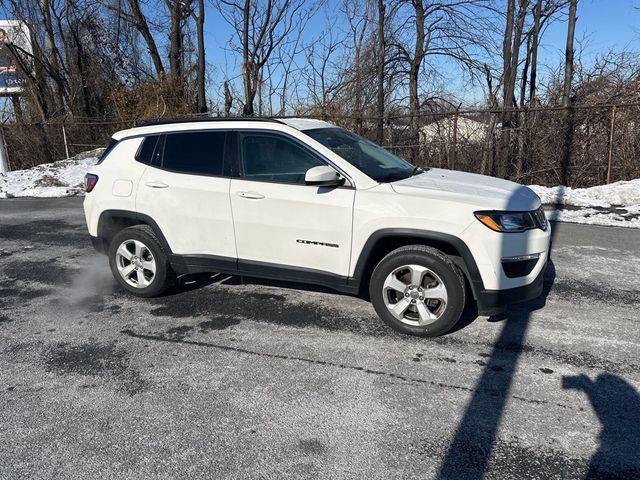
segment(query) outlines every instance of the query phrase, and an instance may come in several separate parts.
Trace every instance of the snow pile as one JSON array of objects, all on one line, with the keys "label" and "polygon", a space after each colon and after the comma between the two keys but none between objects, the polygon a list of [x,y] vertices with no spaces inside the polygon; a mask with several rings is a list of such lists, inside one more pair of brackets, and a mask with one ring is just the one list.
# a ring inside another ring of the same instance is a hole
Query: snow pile
[{"label": "snow pile", "polygon": [[608,226],[617,226],[633,228],[640,228],[640,178],[629,181],[621,181],[606,185],[584,188],[573,188],[560,186],[552,187],[546,187],[535,185],[529,186],[541,199],[543,204],[547,205],[547,215],[549,219],[559,221]]},{"label": "snow pile", "polygon": [[579,207],[600,207],[607,208],[617,206],[627,206],[640,205],[640,179],[636,179],[629,181],[621,181],[606,185],[597,186],[588,188],[579,188],[573,189],[569,187],[558,186],[554,187],[546,187],[535,185],[528,186],[541,198],[543,204],[556,205],[563,205]]},{"label": "snow pile", "polygon": [[11,171],[6,174],[0,174],[0,198],[25,197],[43,197],[47,198],[80,195],[84,193],[83,181],[85,173],[97,162],[98,157],[104,149],[100,148],[79,154],[68,159],[48,164],[39,165],[30,169]]},{"label": "snow pile", "polygon": [[640,205],[636,205],[628,207],[609,209],[582,208],[574,209],[552,209],[546,210],[547,217],[551,220],[565,222],[586,224],[604,226],[614,226],[632,228],[640,228]]}]

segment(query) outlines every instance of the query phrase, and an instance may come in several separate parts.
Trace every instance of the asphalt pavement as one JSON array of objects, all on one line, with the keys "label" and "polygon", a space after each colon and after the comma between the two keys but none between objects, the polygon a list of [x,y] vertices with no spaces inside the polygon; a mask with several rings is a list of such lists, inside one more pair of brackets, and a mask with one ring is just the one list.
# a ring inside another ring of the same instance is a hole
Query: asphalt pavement
[{"label": "asphalt pavement", "polygon": [[381,323],[366,300],[312,287],[211,274],[186,277],[174,292],[157,299],[137,299],[116,286],[105,259],[91,250],[79,198],[0,200],[0,478],[102,479],[151,478],[414,478],[427,479],[640,478],[640,234],[638,230],[562,224],[555,225],[553,263],[547,271],[544,297],[494,318],[476,317],[471,308],[454,332],[431,340],[397,334]]}]

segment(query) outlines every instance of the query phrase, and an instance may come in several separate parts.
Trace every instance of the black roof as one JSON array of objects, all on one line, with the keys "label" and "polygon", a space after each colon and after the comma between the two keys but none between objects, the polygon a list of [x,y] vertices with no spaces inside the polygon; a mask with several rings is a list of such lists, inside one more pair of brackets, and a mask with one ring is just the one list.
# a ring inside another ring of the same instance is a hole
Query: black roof
[{"label": "black roof", "polygon": [[153,126],[169,124],[191,123],[228,121],[251,121],[266,122],[283,123],[278,120],[272,118],[258,117],[198,117],[194,118],[187,118],[165,119],[144,122],[136,126],[138,127]]}]

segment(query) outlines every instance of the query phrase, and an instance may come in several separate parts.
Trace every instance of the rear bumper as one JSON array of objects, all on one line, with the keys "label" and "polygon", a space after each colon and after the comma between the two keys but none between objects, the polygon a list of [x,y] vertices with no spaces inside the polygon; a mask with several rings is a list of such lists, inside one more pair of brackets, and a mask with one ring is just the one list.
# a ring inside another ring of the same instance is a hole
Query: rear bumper
[{"label": "rear bumper", "polygon": [[502,310],[508,305],[516,303],[525,302],[537,298],[542,294],[544,281],[544,275],[547,265],[546,261],[544,266],[541,270],[536,278],[530,283],[526,285],[514,288],[501,290],[487,290],[483,289],[475,293],[478,307],[478,315],[490,315]]}]

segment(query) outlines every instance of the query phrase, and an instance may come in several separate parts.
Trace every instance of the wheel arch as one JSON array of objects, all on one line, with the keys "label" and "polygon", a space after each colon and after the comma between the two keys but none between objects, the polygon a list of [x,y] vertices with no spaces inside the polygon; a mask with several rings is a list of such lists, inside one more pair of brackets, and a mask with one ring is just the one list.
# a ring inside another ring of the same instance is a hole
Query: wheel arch
[{"label": "wheel arch", "polygon": [[450,257],[463,273],[475,299],[477,294],[484,290],[484,285],[474,258],[465,242],[459,238],[445,233],[417,229],[395,228],[379,230],[372,233],[365,243],[358,257],[354,271],[353,278],[357,279],[357,286],[359,291],[367,291],[370,278],[375,267],[383,257],[392,251],[403,246],[415,244],[430,246],[441,251]]},{"label": "wheel arch", "polygon": [[106,210],[101,213],[98,222],[98,230],[97,228],[98,238],[104,243],[105,251],[114,235],[123,229],[131,226],[143,224],[148,225],[153,231],[167,254],[172,254],[172,251],[166,239],[157,223],[148,215],[126,210]]}]

